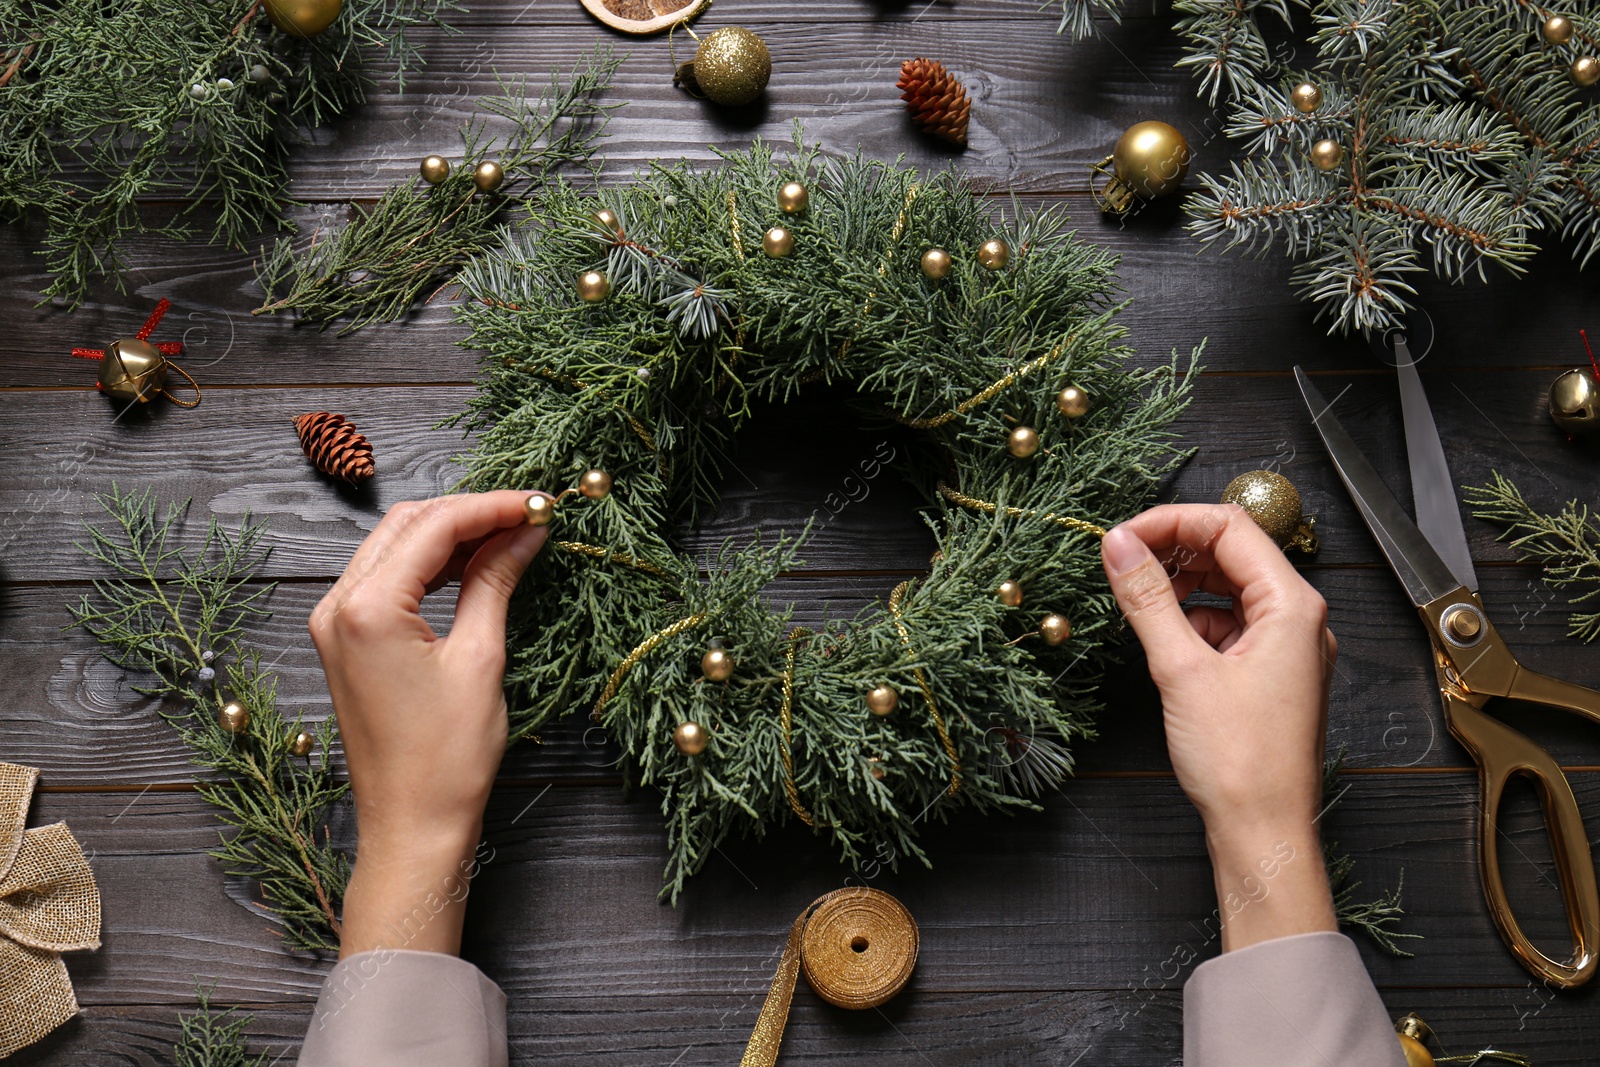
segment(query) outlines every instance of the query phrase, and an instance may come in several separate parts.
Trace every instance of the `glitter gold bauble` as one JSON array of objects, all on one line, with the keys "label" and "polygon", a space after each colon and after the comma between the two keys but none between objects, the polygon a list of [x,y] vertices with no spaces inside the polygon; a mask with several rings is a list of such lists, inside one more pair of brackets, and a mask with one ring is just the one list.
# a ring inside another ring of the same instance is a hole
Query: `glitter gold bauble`
[{"label": "glitter gold bauble", "polygon": [[1556,379],[1549,391],[1549,412],[1556,425],[1569,434],[1586,435],[1600,432],[1600,385],[1588,369],[1574,369],[1565,372]]},{"label": "glitter gold bauble", "polygon": [[705,751],[709,740],[708,734],[702,726],[692,721],[685,721],[676,727],[673,734],[673,742],[680,752],[689,756],[697,756]]},{"label": "glitter gold bauble", "polygon": [[451,169],[449,162],[445,157],[435,154],[430,154],[422,159],[419,166],[419,170],[423,179],[430,184],[437,185],[445,181],[449,176]]},{"label": "glitter gold bauble", "polygon": [[597,469],[591,469],[582,476],[579,483],[579,490],[582,495],[590,499],[603,499],[610,493],[613,484],[611,476],[607,472]]},{"label": "glitter gold bauble", "polygon": [[1323,139],[1316,142],[1310,150],[1310,159],[1319,170],[1330,171],[1338,167],[1344,161],[1344,148],[1337,141],[1330,139]]},{"label": "glitter gold bauble", "polygon": [[478,189],[485,192],[492,192],[500,188],[505,178],[504,170],[498,162],[490,160],[486,160],[478,164],[474,171],[474,182]]},{"label": "glitter gold bauble", "polygon": [[1075,420],[1080,418],[1088,412],[1090,407],[1090,398],[1087,392],[1079,386],[1069,385],[1062,389],[1057,398],[1058,409],[1068,420]]},{"label": "glitter gold bauble", "polygon": [[894,712],[897,708],[899,699],[897,691],[893,687],[886,685],[880,685],[870,689],[866,696],[866,703],[872,714],[879,717],[886,717]]},{"label": "glitter gold bauble", "polygon": [[797,181],[790,181],[781,186],[777,195],[777,202],[780,210],[787,214],[793,215],[804,213],[809,205],[809,192],[805,185]]},{"label": "glitter gold bauble", "polygon": [[1019,607],[1023,600],[1023,589],[1019,581],[1013,580],[1004,580],[997,589],[997,596],[1001,603],[1007,607]]},{"label": "glitter gold bauble", "polygon": [[1563,45],[1571,39],[1574,33],[1574,26],[1570,19],[1564,16],[1557,14],[1546,19],[1542,25],[1541,32],[1544,39],[1552,45]]},{"label": "glitter gold bauble", "polygon": [[1323,97],[1321,89],[1313,83],[1303,82],[1296,86],[1291,92],[1291,100],[1296,109],[1302,113],[1312,113],[1322,105]]},{"label": "glitter gold bauble", "polygon": [[715,682],[727,681],[732,675],[735,665],[733,657],[723,648],[710,648],[704,654],[701,661],[702,673],[706,679]]},{"label": "glitter gold bauble", "polygon": [[1593,56],[1586,55],[1578,58],[1573,61],[1570,68],[1570,76],[1574,83],[1579,86],[1585,88],[1591,87],[1600,81],[1600,61]]},{"label": "glitter gold bauble", "polygon": [[289,750],[293,756],[303,758],[309,755],[315,746],[315,738],[310,732],[301,730],[290,740]]},{"label": "glitter gold bauble", "polygon": [[234,734],[241,734],[248,729],[251,717],[247,707],[236,701],[230,701],[222,706],[217,713],[217,721],[219,726],[228,732]]},{"label": "glitter gold bauble", "polygon": [[920,264],[922,272],[926,277],[932,280],[941,280],[948,276],[953,266],[952,257],[944,249],[933,248],[926,251],[921,258]]},{"label": "glitter gold bauble", "polygon": [[551,497],[536,493],[529,496],[524,502],[525,523],[534,526],[546,526],[552,522],[555,514],[555,502]]},{"label": "glitter gold bauble", "polygon": [[763,238],[763,249],[766,255],[771,258],[783,258],[792,254],[795,244],[793,233],[785,227],[777,226],[768,229]]},{"label": "glitter gold bauble", "polygon": [[342,7],[342,0],[263,0],[263,6],[269,18],[278,29],[293,36],[308,38],[321,34],[338,18]]},{"label": "glitter gold bauble", "polygon": [[1041,619],[1038,629],[1041,637],[1048,646],[1059,646],[1071,638],[1071,628],[1070,621],[1062,615],[1051,613]]},{"label": "glitter gold bauble", "polygon": [[595,303],[605,300],[611,292],[611,283],[605,274],[599,271],[588,271],[580,274],[577,283],[578,294],[583,301],[590,303]]},{"label": "glitter gold bauble", "polygon": [[154,345],[136,338],[125,338],[113,342],[107,349],[98,369],[98,386],[101,392],[117,400],[147,403],[161,394],[166,384],[166,359]]},{"label": "glitter gold bauble", "polygon": [[1033,428],[1025,426],[1018,426],[1010,432],[1007,447],[1011,454],[1018,458],[1029,458],[1039,450],[1040,444],[1039,435]]},{"label": "glitter gold bauble", "polygon": [[677,81],[689,84],[708,100],[727,106],[741,106],[756,101],[767,85],[771,72],[771,56],[766,44],[757,34],[740,27],[722,27],[700,40],[693,62],[679,69]]},{"label": "glitter gold bauble", "polygon": [[1301,496],[1289,479],[1274,471],[1259,469],[1241,474],[1230,482],[1221,496],[1221,502],[1238,504],[1280,548],[1296,547],[1308,552],[1316,551],[1316,538],[1308,521],[1303,517]]},{"label": "glitter gold bauble", "polygon": [[998,270],[1004,268],[1009,261],[1010,251],[1009,245],[1003,240],[994,237],[982,243],[978,250],[977,257],[980,264],[988,270]]},{"label": "glitter gold bauble", "polygon": [[621,220],[617,213],[609,207],[602,207],[594,212],[591,218],[594,223],[601,228],[615,233],[621,230]]}]

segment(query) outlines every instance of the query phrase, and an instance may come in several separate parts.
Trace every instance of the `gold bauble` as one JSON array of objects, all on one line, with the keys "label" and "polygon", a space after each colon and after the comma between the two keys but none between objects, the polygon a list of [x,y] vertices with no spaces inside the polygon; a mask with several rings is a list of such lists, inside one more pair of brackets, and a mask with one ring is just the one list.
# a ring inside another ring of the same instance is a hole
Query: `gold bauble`
[{"label": "gold bauble", "polygon": [[936,248],[931,248],[924,253],[920,262],[922,273],[931,280],[941,280],[948,276],[953,266],[952,257],[944,249]]},{"label": "gold bauble", "polygon": [[538,493],[530,495],[524,502],[525,523],[534,526],[547,526],[552,522],[555,515],[555,501],[551,497]]},{"label": "gold bauble", "polygon": [[689,71],[680,71],[680,79],[690,79],[702,95],[716,103],[728,106],[740,106],[753,102],[766,87],[771,73],[771,56],[766,44],[757,34],[740,27],[723,27],[704,37],[699,44]]},{"label": "gold bauble", "polygon": [[1090,407],[1090,398],[1087,392],[1079,386],[1069,385],[1062,389],[1057,398],[1058,409],[1067,419],[1074,420],[1080,418],[1088,412]]},{"label": "gold bauble", "polygon": [[446,158],[436,154],[430,154],[422,159],[419,168],[420,173],[423,179],[430,184],[437,185],[445,181],[449,176],[451,169],[450,164]]},{"label": "gold bauble", "polygon": [[996,238],[992,238],[982,243],[978,250],[977,257],[980,264],[988,270],[998,270],[1004,268],[1009,261],[1010,251],[1009,245],[1003,240]]},{"label": "gold bauble", "polygon": [[797,181],[790,181],[781,186],[777,195],[777,202],[781,211],[791,215],[804,213],[809,205],[809,192],[805,185]]},{"label": "gold bauble", "polygon": [[1018,458],[1029,458],[1039,450],[1040,444],[1039,434],[1032,428],[1025,426],[1018,426],[1010,432],[1007,445],[1008,449],[1012,455]]},{"label": "gold bauble", "polygon": [[1544,39],[1551,44],[1559,46],[1568,42],[1574,34],[1574,26],[1570,19],[1564,16],[1557,14],[1546,19],[1542,25],[1541,32]]},{"label": "gold bauble", "polygon": [[136,338],[124,338],[112,343],[101,360],[98,375],[99,390],[116,400],[146,403],[159,396],[166,384],[166,359],[152,344]]},{"label": "gold bauble", "polygon": [[1147,199],[1168,195],[1177,191],[1187,172],[1190,159],[1190,148],[1184,136],[1173,126],[1161,121],[1144,121],[1131,126],[1118,140],[1113,150],[1112,161],[1115,175],[1136,197]]},{"label": "gold bauble", "polygon": [[1549,391],[1549,412],[1556,425],[1568,433],[1576,435],[1589,435],[1600,431],[1600,386],[1588,369],[1574,369],[1565,372],[1556,379]]},{"label": "gold bauble", "polygon": [[596,500],[605,498],[611,491],[613,483],[611,476],[605,471],[597,469],[591,469],[580,478],[579,487],[580,493],[587,498]]},{"label": "gold bauble", "polygon": [[310,755],[315,745],[315,736],[309,732],[301,730],[290,740],[289,751],[293,756],[303,758]]},{"label": "gold bauble", "polygon": [[866,703],[872,714],[881,718],[890,715],[896,710],[899,698],[897,692],[893,687],[886,685],[880,685],[870,689],[866,695]]},{"label": "gold bauble", "polygon": [[578,294],[583,301],[590,303],[595,303],[605,300],[611,292],[611,284],[607,276],[599,271],[588,271],[580,274],[577,283]]},{"label": "gold bauble", "polygon": [[733,657],[723,648],[710,648],[704,654],[701,661],[702,673],[706,679],[715,682],[727,681],[732,675],[735,665]]},{"label": "gold bauble", "polygon": [[1396,1022],[1396,1030],[1406,1062],[1407,1067],[1435,1067],[1435,1060],[1424,1044],[1432,1034],[1431,1028],[1420,1018],[1414,1014],[1407,1014]]},{"label": "gold bauble", "polygon": [[997,589],[997,597],[1005,607],[1019,607],[1023,600],[1023,589],[1019,581],[1013,580],[1004,580]]},{"label": "gold bauble", "polygon": [[1234,503],[1242,507],[1279,547],[1286,547],[1294,537],[1303,521],[1301,496],[1289,479],[1274,471],[1259,469],[1241,474],[1228,484],[1221,496],[1222,503]]},{"label": "gold bauble", "polygon": [[1310,150],[1310,159],[1319,170],[1330,171],[1338,167],[1344,161],[1344,148],[1337,141],[1330,139],[1323,139],[1316,142]]},{"label": "gold bauble", "polygon": [[1071,638],[1071,622],[1062,615],[1052,613],[1047,615],[1040,621],[1038,629],[1041,637],[1048,646],[1059,646]]},{"label": "gold bauble", "polygon": [[1311,113],[1319,108],[1323,100],[1323,95],[1321,89],[1313,83],[1303,82],[1294,87],[1290,94],[1292,103],[1299,112],[1306,113]]},{"label": "gold bauble", "polygon": [[1570,68],[1570,75],[1574,83],[1583,88],[1593,87],[1600,79],[1600,61],[1593,56],[1584,55],[1573,61]]},{"label": "gold bauble", "polygon": [[702,726],[692,721],[685,721],[676,727],[673,734],[673,742],[680,752],[689,756],[697,756],[705,751],[709,740],[708,734]]},{"label": "gold bauble", "polygon": [[222,706],[217,712],[217,722],[220,727],[232,734],[241,734],[247,730],[251,719],[250,713],[244,705],[236,701],[230,701]]},{"label": "gold bauble", "polygon": [[492,192],[500,188],[505,179],[504,170],[498,162],[491,160],[485,160],[478,164],[474,171],[474,182],[478,189],[485,192]]},{"label": "gold bauble", "polygon": [[621,230],[621,220],[617,213],[609,207],[602,207],[594,212],[591,217],[593,222],[601,228],[615,233]]},{"label": "gold bauble", "polygon": [[342,0],[263,0],[263,5],[269,18],[278,29],[293,36],[308,38],[321,34],[335,21],[341,12]]},{"label": "gold bauble", "polygon": [[769,229],[763,237],[763,249],[768,258],[783,258],[792,254],[795,244],[793,233],[785,227],[776,226]]}]

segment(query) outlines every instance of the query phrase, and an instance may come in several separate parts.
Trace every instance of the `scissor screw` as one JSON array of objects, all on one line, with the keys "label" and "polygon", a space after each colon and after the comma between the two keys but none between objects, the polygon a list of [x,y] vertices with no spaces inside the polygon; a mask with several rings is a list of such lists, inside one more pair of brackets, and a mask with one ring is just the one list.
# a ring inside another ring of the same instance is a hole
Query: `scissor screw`
[{"label": "scissor screw", "polygon": [[1476,613],[1467,608],[1458,608],[1451,613],[1446,621],[1452,636],[1464,642],[1470,642],[1476,639],[1482,631],[1482,622]]}]

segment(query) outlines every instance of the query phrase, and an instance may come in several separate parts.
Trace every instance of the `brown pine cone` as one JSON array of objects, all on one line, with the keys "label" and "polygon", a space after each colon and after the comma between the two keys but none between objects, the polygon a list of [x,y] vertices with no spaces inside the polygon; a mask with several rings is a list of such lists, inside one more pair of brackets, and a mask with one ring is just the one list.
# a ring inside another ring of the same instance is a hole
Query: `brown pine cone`
[{"label": "brown pine cone", "polygon": [[304,452],[319,471],[352,483],[363,481],[373,476],[375,469],[371,444],[343,415],[326,412],[302,414],[293,420]]},{"label": "brown pine cone", "polygon": [[916,125],[926,133],[961,147],[966,147],[971,100],[962,86],[939,61],[917,58],[903,63],[897,85]]}]

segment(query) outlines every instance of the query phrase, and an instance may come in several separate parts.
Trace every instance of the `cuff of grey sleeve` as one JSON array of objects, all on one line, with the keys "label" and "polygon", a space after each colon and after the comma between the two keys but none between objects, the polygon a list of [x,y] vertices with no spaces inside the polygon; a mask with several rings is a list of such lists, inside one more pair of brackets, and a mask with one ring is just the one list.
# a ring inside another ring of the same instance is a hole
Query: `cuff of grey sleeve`
[{"label": "cuff of grey sleeve", "polygon": [[1301,934],[1263,942],[1205,961],[1194,972],[1184,987],[1184,1065],[1195,1067],[1406,1067],[1404,1056],[1385,1009],[1350,938],[1332,931]]},{"label": "cuff of grey sleeve", "polygon": [[474,966],[454,956],[425,951],[381,949],[352,955],[339,963],[326,978],[299,1060],[301,1067],[345,1067],[380,1063],[388,1067],[503,1067],[507,1064],[506,999],[501,990]]}]

